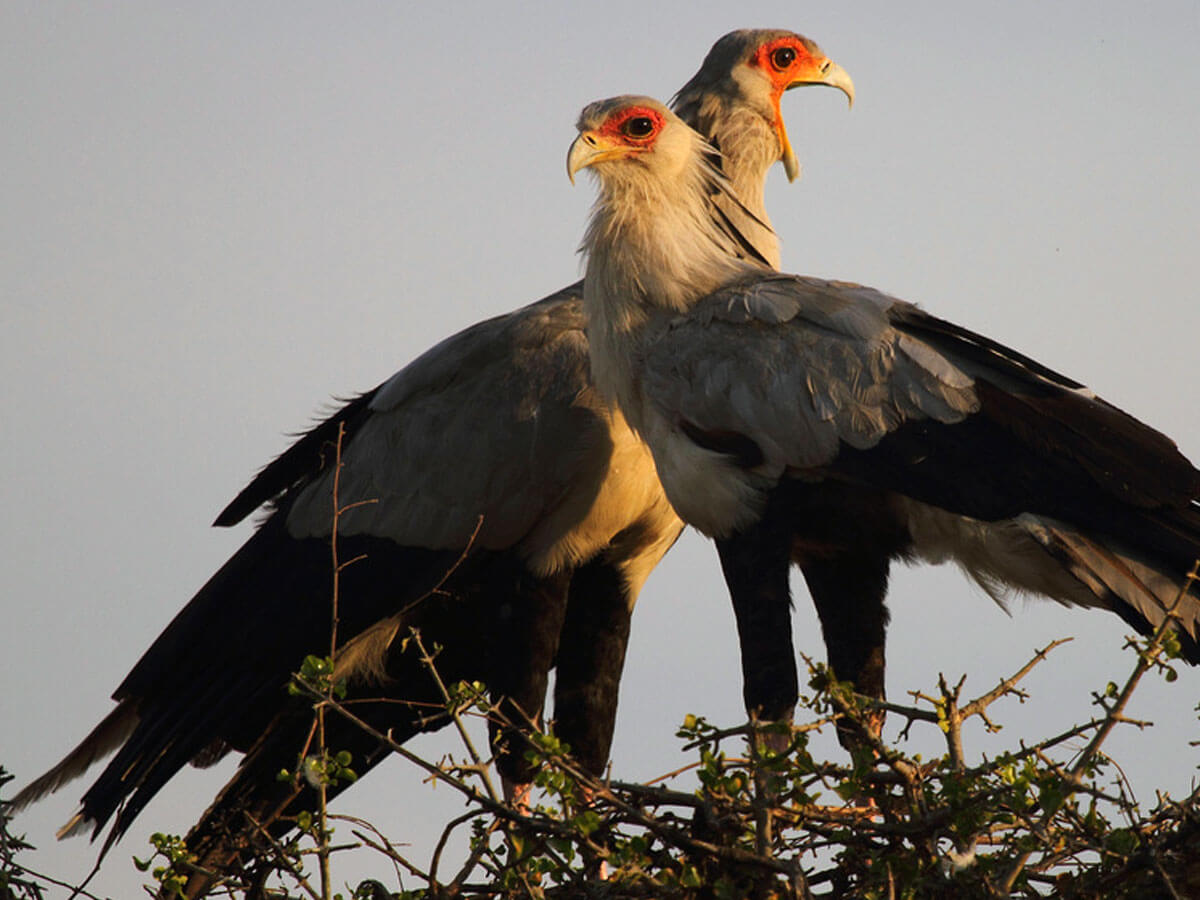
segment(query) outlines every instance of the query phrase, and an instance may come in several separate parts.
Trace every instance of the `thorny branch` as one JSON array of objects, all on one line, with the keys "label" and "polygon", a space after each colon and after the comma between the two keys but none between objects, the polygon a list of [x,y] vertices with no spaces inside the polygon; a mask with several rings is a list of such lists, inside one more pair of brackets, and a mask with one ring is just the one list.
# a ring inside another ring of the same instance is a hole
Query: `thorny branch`
[{"label": "thorny branch", "polygon": [[[358,844],[393,861],[397,882],[402,873],[424,886],[399,897],[641,898],[817,897],[1042,897],[1115,898],[1195,896],[1200,888],[1200,787],[1180,802],[1162,794],[1150,814],[1140,812],[1121,777],[1109,791],[1098,780],[1110,763],[1103,744],[1119,723],[1147,727],[1126,715],[1130,698],[1148,671],[1169,672],[1170,636],[1164,625],[1147,642],[1129,642],[1137,661],[1121,688],[1111,685],[1095,696],[1104,714],[991,758],[973,757],[962,735],[963,723],[975,716],[994,729],[994,705],[1003,698],[1031,699],[1018,684],[1062,642],[1054,641],[990,690],[963,703],[963,683],[940,678],[934,692],[910,692],[916,705],[871,702],[830,681],[823,667],[809,663],[819,692],[804,703],[815,719],[791,729],[788,754],[724,755],[721,742],[747,739],[758,725],[719,728],[690,716],[678,734],[699,759],[647,784],[590,777],[551,734],[527,732],[529,751],[540,764],[541,804],[526,815],[499,801],[486,776],[487,762],[471,743],[462,716],[498,714],[497,706],[480,701],[480,687],[437,684],[466,749],[467,761],[430,763],[368,725],[323,685],[301,684],[298,690],[318,707],[358,725],[385,747],[461,794],[468,808],[447,826],[429,867],[415,865],[368,824],[353,820]],[[941,757],[924,761],[873,734],[867,718],[882,709],[900,718],[902,740],[914,728],[938,727],[947,749]],[[841,717],[858,728],[871,755],[845,764],[814,759],[808,749],[809,735]],[[298,868],[300,857],[275,843],[274,863],[308,898],[327,898],[325,874],[318,892]],[[437,876],[451,830],[471,825],[471,845],[448,883]],[[763,785],[770,785],[772,833],[763,839]],[[413,634],[422,657],[436,675],[436,656]],[[334,848],[322,823],[326,863]],[[602,864],[609,880],[596,882],[597,864]],[[1087,739],[1083,750],[1070,751],[1074,739]],[[680,788],[657,782],[686,778]],[[1199,579],[1193,567],[1187,589]]]}]

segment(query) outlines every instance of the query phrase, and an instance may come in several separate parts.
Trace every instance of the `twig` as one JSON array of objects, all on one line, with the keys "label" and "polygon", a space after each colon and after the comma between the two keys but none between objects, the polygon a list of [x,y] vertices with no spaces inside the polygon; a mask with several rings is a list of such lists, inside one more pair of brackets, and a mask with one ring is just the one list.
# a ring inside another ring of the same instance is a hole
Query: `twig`
[{"label": "twig", "polygon": [[82,896],[91,900],[103,900],[100,897],[86,890],[85,886],[98,870],[98,864],[91,869],[86,879],[79,885],[74,885],[70,883],[29,868],[22,864],[20,867],[22,871],[33,879],[42,881],[71,891],[70,898]]},{"label": "twig", "polygon": [[469,754],[490,798],[499,803],[499,797],[488,773],[486,765],[477,751],[463,722],[458,708],[452,699],[448,690],[434,664],[434,658],[428,653],[417,629],[409,629],[420,654],[420,659],[431,674],[446,705],[446,709],[452,720]]},{"label": "twig", "polygon": [[440,859],[450,835],[457,826],[481,816],[480,810],[471,810],[466,813],[454,818],[444,827],[437,843],[431,860],[428,881],[431,888],[440,893],[440,885],[437,880],[437,872],[440,863]]},{"label": "twig", "polygon": [[337,814],[330,817],[336,820],[345,821],[371,831],[381,843],[377,844],[361,832],[352,829],[351,833],[362,842],[373,849],[383,853],[392,860],[398,881],[401,880],[400,866],[402,866],[418,877],[427,880],[425,873],[410,863],[407,859],[397,852],[391,841],[372,823],[359,817],[343,814]]},{"label": "twig", "polygon": [[[724,729],[716,729],[702,737],[697,738],[683,745],[680,749],[685,752],[695,749],[707,743],[719,744],[721,740],[731,737],[748,737],[754,732],[751,723],[747,722],[740,725]],[[832,715],[818,718],[810,722],[800,724],[788,723],[792,735],[815,731],[835,722],[839,716]],[[677,772],[658,777],[655,781],[663,780],[685,770],[681,769]],[[772,727],[778,727],[779,723],[771,723]]]},{"label": "twig", "polygon": [[263,823],[257,821],[247,812],[247,817],[256,828],[258,832],[270,845],[275,854],[276,863],[283,866],[304,892],[313,900],[322,900],[322,898],[311,885],[300,868],[288,856],[287,852],[275,837],[271,835]]}]

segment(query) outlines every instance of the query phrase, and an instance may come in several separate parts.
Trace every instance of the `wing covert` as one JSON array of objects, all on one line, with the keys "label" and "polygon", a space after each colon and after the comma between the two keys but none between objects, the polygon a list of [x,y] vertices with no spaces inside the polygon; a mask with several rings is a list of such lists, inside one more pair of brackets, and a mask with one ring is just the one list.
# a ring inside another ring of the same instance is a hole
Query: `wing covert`
[{"label": "wing covert", "polygon": [[[587,473],[605,470],[590,461],[609,452],[606,422],[589,383],[584,321],[577,288],[463,331],[431,349],[382,385],[371,400],[371,415],[344,450],[339,490],[340,504],[365,503],[345,513],[338,524],[341,534],[370,534],[414,546],[449,548],[464,546],[479,525],[479,547],[513,547]],[[329,535],[332,517],[332,470],[327,470],[298,493],[288,512],[288,529],[296,537]]]},{"label": "wing covert", "polygon": [[673,319],[653,341],[653,350],[645,354],[644,390],[649,400],[668,418],[702,432],[743,435],[759,446],[768,469],[809,469],[829,464],[843,447],[869,449],[905,422],[929,418],[950,425],[979,409],[971,378],[935,349],[891,326],[891,309],[908,304],[860,285],[778,274],[731,285],[702,300],[689,315]]}]

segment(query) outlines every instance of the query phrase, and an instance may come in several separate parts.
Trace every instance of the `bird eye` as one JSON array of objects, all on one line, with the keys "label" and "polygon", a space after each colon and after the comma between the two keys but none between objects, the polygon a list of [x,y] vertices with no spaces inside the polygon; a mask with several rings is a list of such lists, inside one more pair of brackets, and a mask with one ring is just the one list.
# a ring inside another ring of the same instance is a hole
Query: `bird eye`
[{"label": "bird eye", "polygon": [[654,124],[651,118],[644,116],[635,116],[627,120],[622,127],[623,133],[632,138],[646,138],[653,132]]},{"label": "bird eye", "polygon": [[783,71],[790,67],[795,61],[797,54],[795,48],[788,46],[778,48],[771,53],[770,58],[772,64],[775,69],[779,71]]}]

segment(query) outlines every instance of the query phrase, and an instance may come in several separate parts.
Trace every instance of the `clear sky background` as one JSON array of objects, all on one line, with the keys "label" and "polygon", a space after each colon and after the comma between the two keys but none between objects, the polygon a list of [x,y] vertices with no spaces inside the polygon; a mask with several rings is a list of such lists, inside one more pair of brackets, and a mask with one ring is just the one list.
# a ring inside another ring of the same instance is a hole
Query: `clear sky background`
[{"label": "clear sky background", "polygon": [[[69,3],[10,0],[0,5],[0,529],[0,761],[25,782],[59,759],[111,708],[109,693],[170,618],[250,532],[209,529],[216,512],[330,400],[372,387],[437,340],[477,320],[527,303],[572,281],[592,187],[568,185],[563,164],[579,107],[596,98],[632,91],[668,98],[696,69],[713,40],[734,27],[788,27],[809,35],[853,75],[859,95],[853,112],[834,90],[794,90],[783,105],[805,178],[792,186],[775,170],[767,194],[788,270],[867,282],[1007,343],[1076,378],[1173,437],[1193,460],[1200,460],[1197,374],[1200,270],[1200,5],[1195,2],[951,2],[523,4],[520,13],[483,3]],[[997,708],[1008,746],[1090,716],[1089,693],[1131,668],[1117,617],[1015,601],[1010,618],[951,568],[896,571],[891,594],[890,691],[932,687],[940,670],[980,693],[1055,636],[1078,637],[1028,680],[1034,699]],[[688,711],[731,725],[742,717],[733,619],[711,545],[688,534],[649,581],[635,618],[613,763],[620,778],[650,778],[684,762],[672,731]],[[1175,686],[1150,685],[1131,712],[1157,723],[1151,735],[1121,735],[1111,744],[1146,805],[1157,787],[1184,792],[1195,775],[1199,673],[1187,670]],[[430,791],[410,767],[389,763],[344,800],[423,856],[458,803],[447,790]],[[141,881],[127,861],[153,830],[185,831],[229,774],[229,765],[176,779],[114,852],[93,888],[127,898]],[[81,877],[94,855],[86,841],[52,841],[88,782],[78,782],[17,820],[40,850],[32,861],[64,878]],[[797,586],[795,625],[800,649],[822,654],[808,596]],[[416,747],[437,754],[453,741],[424,739]],[[997,747],[972,726],[969,746]]]}]

